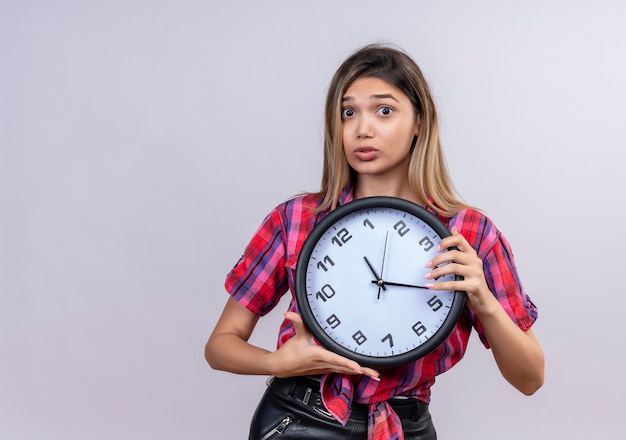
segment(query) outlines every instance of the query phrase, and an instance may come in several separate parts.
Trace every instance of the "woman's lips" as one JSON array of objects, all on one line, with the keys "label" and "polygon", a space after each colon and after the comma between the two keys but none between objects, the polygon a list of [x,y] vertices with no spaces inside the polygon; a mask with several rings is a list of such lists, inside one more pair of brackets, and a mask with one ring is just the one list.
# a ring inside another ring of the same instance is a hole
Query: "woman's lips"
[{"label": "woman's lips", "polygon": [[378,154],[378,150],[372,147],[361,147],[357,149],[356,149],[354,153],[354,154],[359,160],[366,161],[370,161],[376,158]]}]

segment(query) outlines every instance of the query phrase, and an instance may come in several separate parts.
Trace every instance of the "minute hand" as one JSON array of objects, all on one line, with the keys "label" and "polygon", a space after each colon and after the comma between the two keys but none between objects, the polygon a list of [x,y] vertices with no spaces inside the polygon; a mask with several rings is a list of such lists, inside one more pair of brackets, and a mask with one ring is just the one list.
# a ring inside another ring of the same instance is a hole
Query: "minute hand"
[{"label": "minute hand", "polygon": [[[424,286],[401,283],[398,283],[386,281],[384,281],[384,284],[388,286],[393,286],[406,287],[413,288],[428,289],[428,287]],[[379,282],[376,280],[372,280],[371,282],[372,284],[376,284]]]}]

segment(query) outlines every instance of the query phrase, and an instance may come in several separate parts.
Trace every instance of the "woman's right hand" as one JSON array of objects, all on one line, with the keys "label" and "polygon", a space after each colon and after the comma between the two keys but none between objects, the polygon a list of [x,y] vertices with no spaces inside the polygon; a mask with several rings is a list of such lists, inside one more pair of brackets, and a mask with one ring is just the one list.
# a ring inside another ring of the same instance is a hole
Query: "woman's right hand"
[{"label": "woman's right hand", "polygon": [[271,353],[274,375],[278,377],[286,377],[323,374],[332,372],[355,375],[355,374],[368,376],[375,380],[380,380],[378,372],[370,368],[361,366],[356,362],[339,355],[328,350],[316,343],[312,335],[305,327],[300,315],[293,312],[286,312],[285,317],[293,323],[296,334],[276,351]]},{"label": "woman's right hand", "polygon": [[301,318],[297,313],[287,312],[284,316],[294,323],[295,335],[274,352],[247,343],[260,317],[251,312],[230,296],[205,348],[205,356],[210,365],[215,369],[241,374],[272,375],[279,377],[286,377],[322,374],[335,372],[354,375],[361,374],[379,380],[378,372],[370,368],[362,367],[356,362],[329,351],[317,344],[310,333],[305,327]]}]

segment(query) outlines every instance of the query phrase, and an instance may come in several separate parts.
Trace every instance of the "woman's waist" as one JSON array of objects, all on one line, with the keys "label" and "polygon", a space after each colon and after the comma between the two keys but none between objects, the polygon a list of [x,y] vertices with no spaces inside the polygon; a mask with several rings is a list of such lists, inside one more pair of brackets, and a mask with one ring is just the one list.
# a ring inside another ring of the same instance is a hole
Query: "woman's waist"
[{"label": "woman's waist", "polygon": [[[387,398],[381,398],[379,394],[370,400],[362,396],[355,395],[350,406],[350,411],[351,417],[360,419],[367,418],[369,410],[369,405],[378,403],[383,401],[387,401],[401,419],[419,419],[420,415],[428,411],[428,400],[430,396],[429,390],[426,390],[426,395],[422,397],[419,392],[420,390],[411,390],[415,394],[391,395]],[[324,407],[321,392],[321,380],[322,376],[298,376],[300,377],[281,378],[271,377],[268,381],[268,386],[288,394],[305,405],[320,407]]]}]

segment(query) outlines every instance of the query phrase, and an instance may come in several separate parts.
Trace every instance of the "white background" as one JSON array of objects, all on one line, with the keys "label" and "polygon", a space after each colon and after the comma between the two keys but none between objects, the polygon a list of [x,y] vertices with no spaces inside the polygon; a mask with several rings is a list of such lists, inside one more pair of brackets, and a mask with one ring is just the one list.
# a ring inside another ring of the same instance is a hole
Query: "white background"
[{"label": "white background", "polygon": [[[439,379],[433,390],[432,412],[441,439],[622,439],[626,433],[623,410],[626,387],[624,368],[624,202],[626,143],[626,7],[620,0],[488,1],[239,1],[161,0],[57,1],[1,0],[0,5],[0,439],[246,439],[249,419],[264,387],[265,377],[244,377],[211,370],[203,358],[203,346],[226,300],[222,282],[267,211],[296,192],[318,189],[321,171],[322,105],[331,74],[351,51],[373,40],[395,42],[413,55],[429,80],[440,111],[445,149],[455,183],[467,201],[485,210],[512,243],[525,287],[541,311],[535,330],[546,353],[546,383],[536,395],[525,398],[502,380],[489,353],[473,337],[467,359]],[[284,305],[259,324],[253,341],[272,349]]]}]

